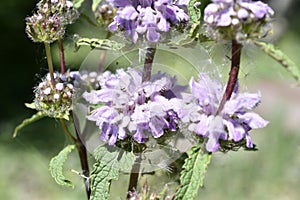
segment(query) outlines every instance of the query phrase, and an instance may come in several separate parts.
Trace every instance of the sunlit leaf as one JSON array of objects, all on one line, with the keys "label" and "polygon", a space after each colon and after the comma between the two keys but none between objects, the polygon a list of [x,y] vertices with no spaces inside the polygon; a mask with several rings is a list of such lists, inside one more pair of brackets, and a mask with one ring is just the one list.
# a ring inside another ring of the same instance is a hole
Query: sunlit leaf
[{"label": "sunlit leaf", "polygon": [[92,7],[92,11],[95,12],[98,6],[101,2],[103,0],[93,0]]},{"label": "sunlit leaf", "polygon": [[183,166],[183,170],[181,173],[180,182],[180,186],[176,194],[175,200],[188,200],[195,199],[196,196],[199,189],[199,187],[203,186],[204,178],[208,164],[210,163],[211,155],[212,154],[205,153],[199,148],[201,147],[194,147],[189,151],[188,156],[189,157],[185,160],[185,164]]},{"label": "sunlit leaf", "polygon": [[56,156],[52,158],[49,165],[49,169],[52,177],[55,179],[56,183],[63,186],[74,187],[71,181],[68,180],[64,177],[63,172],[63,166],[68,156],[72,151],[75,147],[75,145],[68,145]]},{"label": "sunlit leaf", "polygon": [[18,125],[15,129],[13,133],[13,137],[16,137],[19,131],[25,127],[26,126],[30,124],[39,120],[40,119],[45,117],[47,115],[41,112],[37,112],[37,113],[33,115],[29,118],[26,119],[22,121],[22,123]]},{"label": "sunlit leaf", "polygon": [[200,7],[200,0],[190,0],[188,6],[188,11],[190,19],[191,28],[190,32],[191,36],[193,39],[196,38],[199,31],[200,25],[201,12]]},{"label": "sunlit leaf", "polygon": [[73,4],[74,8],[79,9],[84,1],[85,0],[73,0]]},{"label": "sunlit leaf", "polygon": [[88,38],[81,38],[79,37],[75,42],[75,50],[77,50],[82,46],[90,46],[92,49],[97,48],[95,49],[108,50],[121,50],[125,45],[112,40],[106,39]]},{"label": "sunlit leaf", "polygon": [[118,159],[119,153],[118,149],[104,146],[101,146],[97,147],[94,153],[96,161],[94,165],[94,169],[91,174],[91,200],[105,200],[109,199],[109,194],[111,181],[113,180],[117,180],[119,175],[119,166]]},{"label": "sunlit leaf", "polygon": [[264,51],[267,54],[278,62],[300,83],[300,75],[299,66],[294,62],[284,53],[279,49],[273,45],[274,44],[258,41],[253,40],[254,44]]},{"label": "sunlit leaf", "polygon": [[183,46],[191,44],[194,40],[198,39],[202,38],[203,35],[200,35],[199,31],[200,27],[200,25],[201,19],[200,21],[201,16],[200,3],[201,5],[200,0],[190,0],[188,4],[188,14],[190,18],[189,23],[190,21],[190,28],[188,34],[185,34],[183,38],[176,39],[170,43],[172,45]]}]

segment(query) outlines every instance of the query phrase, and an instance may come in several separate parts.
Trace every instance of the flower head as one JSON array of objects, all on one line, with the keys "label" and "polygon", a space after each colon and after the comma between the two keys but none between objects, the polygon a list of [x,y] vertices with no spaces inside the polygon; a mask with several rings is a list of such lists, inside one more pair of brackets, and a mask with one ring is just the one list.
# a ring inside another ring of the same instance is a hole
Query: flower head
[{"label": "flower head", "polygon": [[177,105],[177,98],[172,98],[168,92],[166,96],[165,90],[174,90],[171,92],[174,96],[178,91],[175,90],[175,79],[160,73],[153,76],[151,82],[142,82],[142,75],[139,71],[132,69],[125,71],[122,69],[118,69],[115,75],[107,71],[103,74],[99,81],[101,89],[99,90],[93,90],[90,92],[86,92],[82,95],[90,104],[101,105],[92,111],[87,117],[89,120],[94,121],[101,131],[101,139],[108,142],[109,145],[114,145],[117,140],[122,140],[131,135],[134,140],[139,143],[144,143],[150,135],[151,137],[157,138],[161,137],[167,131],[175,131],[177,127],[178,117],[174,109]]},{"label": "flower head", "polygon": [[127,0],[122,1],[118,0],[111,0],[112,5],[118,8],[117,15],[115,16],[114,21],[110,24],[109,29],[113,31],[120,29],[125,30],[127,38],[130,36],[133,42],[136,43],[140,35],[145,35],[147,40],[151,42],[157,42],[160,38],[161,32],[168,32],[171,25],[174,25],[183,22],[188,22],[189,18],[186,11],[187,6],[185,1],[179,1],[179,3],[175,3],[171,0],[131,0],[133,1]]},{"label": "flower head", "polygon": [[[263,37],[269,32],[265,28],[271,16],[274,15],[274,11],[266,4],[260,1],[242,0],[232,1],[234,0],[213,0],[213,2],[206,7],[204,11],[204,20],[207,25],[208,29],[213,35],[215,37],[221,36],[221,38],[230,40],[232,39],[243,40],[249,38],[256,38]],[[217,35],[214,33],[217,31]]]},{"label": "flower head", "polygon": [[73,6],[73,4],[71,1],[55,0],[41,0],[37,5],[38,11],[32,16],[26,18],[26,32],[31,39],[35,42],[45,42],[50,43],[56,40],[64,35],[65,31],[65,26],[74,22],[74,20],[78,18],[79,15],[77,11]]},{"label": "flower head", "polygon": [[46,114],[47,116],[55,118],[68,118],[69,112],[72,108],[72,97],[75,89],[73,84],[75,79],[76,72],[71,73],[67,73],[63,75],[59,73],[54,73],[55,82],[55,86],[52,85],[49,72],[43,80],[34,88],[35,95],[34,104],[36,109]]},{"label": "flower head", "polygon": [[[193,109],[196,110],[197,116],[194,112],[194,118],[190,117],[189,124],[190,122],[190,130],[203,137],[208,139],[206,147],[209,152],[214,152],[222,148],[220,141],[232,141],[234,144],[244,140],[247,148],[253,148],[253,144],[248,132],[252,129],[261,128],[267,125],[268,122],[263,119],[257,114],[250,111],[256,107],[260,101],[260,93],[234,93],[229,101],[227,101],[222,111],[216,115],[217,110],[222,97],[223,89],[221,83],[211,80],[207,74],[199,74],[199,82],[197,82],[192,78],[190,82],[190,86],[192,94],[195,98],[190,100],[193,101]],[[191,115],[192,111],[188,113]]]}]

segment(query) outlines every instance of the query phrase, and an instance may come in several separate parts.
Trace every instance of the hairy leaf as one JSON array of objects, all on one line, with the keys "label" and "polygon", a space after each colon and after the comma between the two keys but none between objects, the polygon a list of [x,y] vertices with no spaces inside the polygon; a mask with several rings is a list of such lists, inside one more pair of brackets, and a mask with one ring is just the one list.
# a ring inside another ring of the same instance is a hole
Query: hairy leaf
[{"label": "hairy leaf", "polygon": [[294,78],[300,83],[300,74],[299,67],[285,54],[279,49],[272,44],[264,42],[258,41],[253,40],[254,44],[264,51],[264,52],[277,61],[288,71],[289,71]]},{"label": "hairy leaf", "polygon": [[92,7],[92,11],[95,12],[99,4],[99,2],[100,4],[102,0],[93,0]]},{"label": "hairy leaf", "polygon": [[37,113],[33,115],[29,118],[26,119],[22,121],[22,123],[18,125],[15,129],[13,133],[13,137],[15,138],[20,130],[24,128],[26,126],[32,123],[37,121],[42,118],[46,116],[47,115],[41,112],[37,112]]},{"label": "hairy leaf", "polygon": [[203,186],[204,178],[206,171],[207,167],[210,162],[211,155],[207,153],[205,153],[199,148],[201,147],[194,147],[189,151],[188,156],[189,157],[185,160],[185,164],[183,166],[183,171],[181,172],[180,183],[181,183],[179,188],[176,194],[175,200],[188,200],[195,199],[196,196],[198,191],[199,187]]},{"label": "hairy leaf", "polygon": [[55,180],[57,184],[70,187],[74,187],[71,181],[68,180],[64,177],[63,172],[63,166],[67,158],[67,157],[72,151],[75,147],[75,145],[68,145],[56,156],[51,159],[49,166],[49,168],[51,175]]},{"label": "hairy leaf", "polygon": [[118,162],[119,152],[117,148],[110,147],[104,146],[100,146],[98,147],[97,147],[94,153],[96,161],[94,165],[94,169],[91,174],[91,200],[105,200],[109,199],[109,195],[110,185],[112,180],[117,180],[119,175],[119,164]]},{"label": "hairy leaf", "polygon": [[81,38],[79,37],[75,43],[75,48],[76,52],[81,46],[90,46],[92,49],[97,48],[95,49],[108,50],[121,50],[124,46],[124,44],[119,43],[115,41],[107,39],[87,38]]},{"label": "hairy leaf", "polygon": [[85,0],[73,0],[73,4],[74,8],[79,9],[84,1]]}]

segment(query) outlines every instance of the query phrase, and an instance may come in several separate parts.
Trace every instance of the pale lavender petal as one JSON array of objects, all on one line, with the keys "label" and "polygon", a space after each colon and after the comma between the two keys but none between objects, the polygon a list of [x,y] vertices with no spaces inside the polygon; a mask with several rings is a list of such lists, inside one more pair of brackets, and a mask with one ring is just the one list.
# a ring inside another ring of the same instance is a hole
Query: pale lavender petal
[{"label": "pale lavender petal", "polygon": [[238,114],[239,119],[244,121],[244,123],[246,123],[250,128],[254,129],[258,128],[262,128],[266,126],[268,123],[269,122],[265,120],[257,114],[255,113],[247,113],[243,114]]},{"label": "pale lavender petal", "polygon": [[163,119],[162,118],[154,117],[155,118],[151,118],[149,125],[149,127],[151,130],[152,135],[154,138],[158,138],[162,136],[164,132],[163,129],[165,125],[165,123]]},{"label": "pale lavender petal", "polygon": [[209,117],[203,114],[202,114],[200,118],[199,119],[200,121],[195,128],[195,130],[194,130],[196,134],[201,135],[205,137],[207,137],[208,136],[210,132],[209,131],[210,124],[213,118],[214,117],[210,116]]},{"label": "pale lavender petal", "polygon": [[236,142],[240,141],[245,137],[245,133],[246,133],[244,128],[236,122],[233,120],[223,120],[224,125],[227,127],[229,135],[229,139],[231,139]]},{"label": "pale lavender petal", "polygon": [[218,141],[219,141],[220,138],[224,138],[226,137],[226,133],[224,129],[223,119],[219,116],[215,116],[211,121],[209,125],[209,131],[210,133],[208,137],[208,141],[206,145],[206,149],[210,152],[214,152],[217,151],[220,145]]},{"label": "pale lavender petal", "polygon": [[254,146],[251,138],[248,133],[247,133],[245,137],[246,137],[246,146],[249,148],[253,148]]},{"label": "pale lavender petal", "polygon": [[251,110],[259,104],[261,98],[261,94],[259,92],[257,93],[243,93],[239,94],[233,99],[229,101],[227,101],[224,107],[223,112],[228,114],[232,114],[236,112],[242,112],[246,110]]},{"label": "pale lavender petal", "polygon": [[135,133],[133,137],[135,141],[139,142],[137,143],[142,143],[146,142],[147,137],[146,136],[144,133],[142,128],[137,128],[137,132]]}]

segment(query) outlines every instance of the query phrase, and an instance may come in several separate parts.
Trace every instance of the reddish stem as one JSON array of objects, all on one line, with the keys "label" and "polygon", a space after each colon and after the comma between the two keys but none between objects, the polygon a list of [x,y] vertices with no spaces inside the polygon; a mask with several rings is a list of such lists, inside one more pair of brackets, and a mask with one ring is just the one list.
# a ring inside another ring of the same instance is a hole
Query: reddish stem
[{"label": "reddish stem", "polygon": [[62,38],[59,38],[58,41],[59,48],[60,60],[61,70],[61,74],[64,74],[66,72],[65,59],[64,51],[63,42]]},{"label": "reddish stem", "polygon": [[241,52],[242,48],[242,44],[238,43],[236,40],[232,40],[232,52],[231,65],[231,69],[229,74],[229,78],[227,84],[224,95],[223,96],[221,102],[217,111],[216,114],[217,115],[221,112],[224,107],[225,103],[230,99],[238,80],[238,75],[240,66]]},{"label": "reddish stem", "polygon": [[146,57],[145,59],[143,73],[142,78],[142,82],[145,82],[150,81],[151,77],[152,66],[156,50],[156,48],[155,48],[149,47],[151,48],[147,48]]}]

